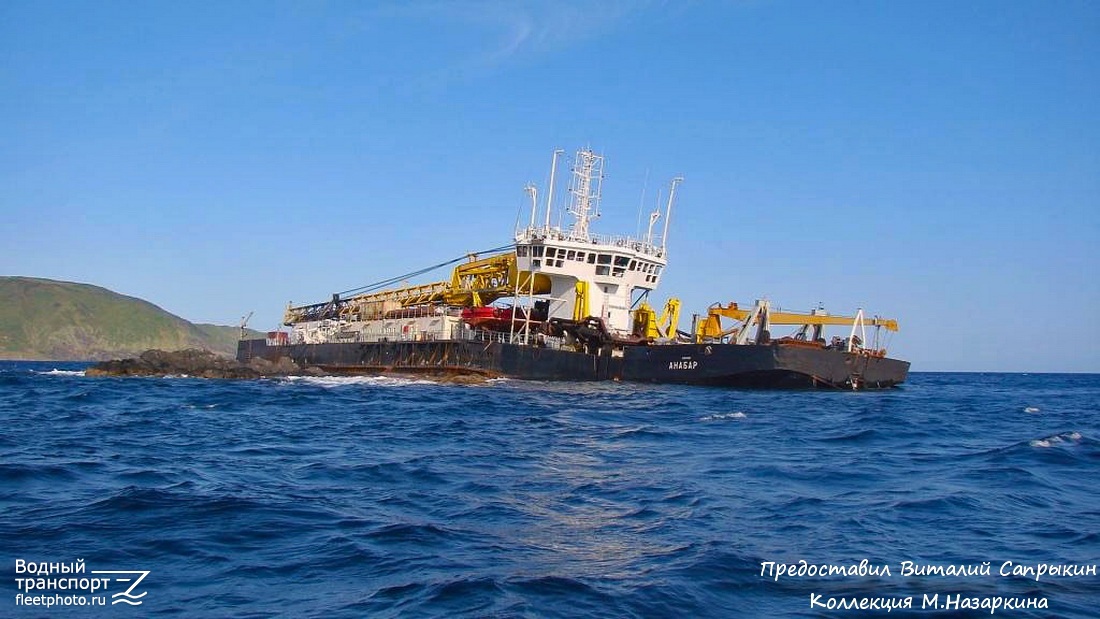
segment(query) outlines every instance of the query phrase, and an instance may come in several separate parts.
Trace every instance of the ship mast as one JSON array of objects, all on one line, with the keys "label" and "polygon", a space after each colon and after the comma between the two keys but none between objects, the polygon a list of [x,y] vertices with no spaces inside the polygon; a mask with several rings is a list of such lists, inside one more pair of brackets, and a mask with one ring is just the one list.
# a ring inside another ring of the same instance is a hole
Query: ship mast
[{"label": "ship mast", "polygon": [[556,149],[553,153],[546,206],[545,223],[545,229],[549,230],[551,223],[551,215],[555,181],[556,169],[558,158],[565,151],[561,149]]},{"label": "ship mast", "polygon": [[662,251],[667,250],[667,240],[672,207],[677,185],[683,181],[683,177],[676,177],[672,179],[671,184],[670,192],[667,205],[663,232],[661,240],[662,246]]},{"label": "ship mast", "polygon": [[578,151],[572,171],[573,175],[570,187],[572,198],[569,213],[575,216],[575,220],[571,232],[572,237],[584,240],[589,240],[589,222],[593,219],[599,217],[599,204],[603,173],[603,157],[588,149]]},{"label": "ship mast", "polygon": [[524,187],[524,191],[530,196],[531,202],[531,211],[529,228],[534,228],[537,208],[537,189],[533,184],[529,183]]}]

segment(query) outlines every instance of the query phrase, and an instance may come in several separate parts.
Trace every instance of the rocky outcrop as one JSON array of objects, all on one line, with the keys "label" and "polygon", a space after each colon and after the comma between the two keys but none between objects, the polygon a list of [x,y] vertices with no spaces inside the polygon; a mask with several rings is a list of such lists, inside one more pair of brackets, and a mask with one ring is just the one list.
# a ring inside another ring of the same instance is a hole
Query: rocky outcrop
[{"label": "rocky outcrop", "polygon": [[[142,376],[183,376],[222,379],[254,379],[268,377],[301,376],[323,376],[329,373],[316,366],[301,366],[284,357],[275,362],[260,358],[254,358],[247,364],[236,361],[206,350],[188,349],[176,351],[149,350],[134,358],[98,362],[85,370],[85,376],[137,377]],[[399,370],[378,373],[456,385],[478,385],[486,382],[487,377],[477,374],[459,374],[443,372],[422,372],[406,373]]]},{"label": "rocky outcrop", "polygon": [[207,378],[250,379],[272,376],[307,375],[324,374],[317,368],[303,368],[283,357],[276,363],[257,358],[246,364],[224,357],[209,351],[193,349],[168,352],[159,350],[148,350],[136,358],[106,361],[94,364],[85,371],[85,376],[190,376]]}]

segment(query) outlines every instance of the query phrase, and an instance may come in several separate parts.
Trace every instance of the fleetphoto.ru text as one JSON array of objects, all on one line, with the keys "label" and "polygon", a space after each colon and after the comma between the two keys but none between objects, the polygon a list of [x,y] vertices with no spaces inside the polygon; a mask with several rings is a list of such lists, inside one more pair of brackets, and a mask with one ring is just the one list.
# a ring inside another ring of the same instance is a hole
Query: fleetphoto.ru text
[{"label": "fleetphoto.ru text", "polygon": [[72,562],[29,562],[24,559],[17,559],[15,563],[16,583],[18,591],[15,598],[16,606],[40,606],[48,608],[55,606],[103,606],[119,604],[138,606],[142,604],[147,593],[140,586],[151,571],[145,570],[88,570],[83,558]]}]

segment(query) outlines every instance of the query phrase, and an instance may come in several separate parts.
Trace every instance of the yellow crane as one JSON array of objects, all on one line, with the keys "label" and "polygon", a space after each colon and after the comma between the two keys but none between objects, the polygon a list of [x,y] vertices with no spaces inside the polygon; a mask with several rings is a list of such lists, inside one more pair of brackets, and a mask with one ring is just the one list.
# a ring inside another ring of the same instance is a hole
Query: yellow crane
[{"label": "yellow crane", "polygon": [[330,302],[288,307],[284,316],[284,324],[291,325],[296,323],[329,318],[366,320],[381,318],[388,311],[419,306],[442,305],[461,307],[479,307],[487,305],[500,298],[517,294],[547,294],[551,288],[551,281],[544,275],[518,270],[514,250],[481,258],[474,254],[467,255],[469,261],[454,268],[450,280],[401,287],[342,298],[335,294]]},{"label": "yellow crane", "polygon": [[[770,339],[769,328],[773,325],[792,325],[801,326],[792,339],[818,342],[822,340],[823,328],[828,325],[850,327],[852,332],[849,338],[849,348],[856,346],[855,332],[869,327],[884,328],[893,332],[899,331],[897,320],[878,317],[866,318],[861,310],[854,316],[831,315],[820,309],[813,310],[807,314],[773,310],[767,300],[761,300],[749,309],[745,309],[732,302],[724,306],[715,304],[708,308],[707,315],[696,322],[695,337],[697,342],[719,341],[731,335],[734,343],[748,343],[753,326],[757,327],[756,341]],[[739,322],[727,329],[722,324],[723,317]]]},{"label": "yellow crane", "polygon": [[659,318],[657,317],[656,312],[647,302],[642,301],[639,306],[634,312],[634,320],[633,333],[650,340],[663,339],[675,339],[680,311],[680,301],[675,298],[669,298]]}]

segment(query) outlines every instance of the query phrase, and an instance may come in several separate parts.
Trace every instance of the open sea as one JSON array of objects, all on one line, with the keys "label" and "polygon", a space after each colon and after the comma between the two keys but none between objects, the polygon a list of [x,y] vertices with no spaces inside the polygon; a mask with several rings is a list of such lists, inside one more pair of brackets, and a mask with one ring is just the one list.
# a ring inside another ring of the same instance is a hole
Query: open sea
[{"label": "open sea", "polygon": [[0,617],[598,617],[971,616],[1098,617],[1100,605],[1100,375],[916,373],[901,389],[871,393],[743,391],[693,387],[496,381],[470,386],[381,377],[228,381],[185,378],[90,378],[79,364],[0,362]]}]

